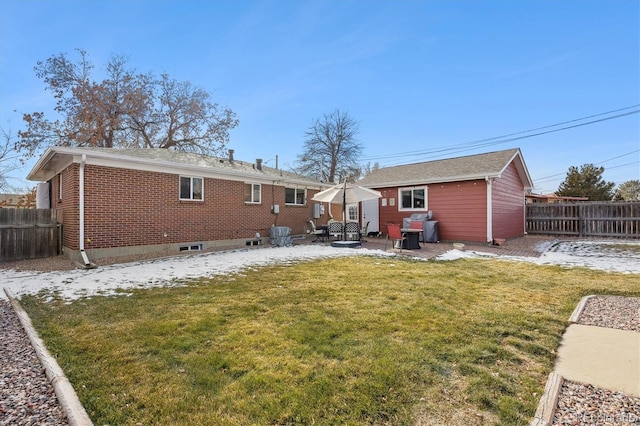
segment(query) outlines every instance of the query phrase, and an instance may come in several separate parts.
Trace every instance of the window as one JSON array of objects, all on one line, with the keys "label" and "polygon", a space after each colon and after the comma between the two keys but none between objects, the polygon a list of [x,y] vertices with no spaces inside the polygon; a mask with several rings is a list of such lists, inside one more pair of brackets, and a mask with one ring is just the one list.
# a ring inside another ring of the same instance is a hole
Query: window
[{"label": "window", "polygon": [[359,219],[359,208],[358,204],[349,204],[351,205],[347,205],[347,220],[350,221],[356,221],[356,223]]},{"label": "window", "polygon": [[300,205],[305,205],[306,201],[306,189],[292,188],[285,188],[285,204]]},{"label": "window", "polygon": [[190,245],[185,245],[179,246],[179,251],[201,251],[203,248],[203,244],[192,244]]},{"label": "window", "polygon": [[180,200],[203,200],[203,178],[197,177],[192,177],[180,176]]},{"label": "window", "polygon": [[261,203],[261,184],[246,183],[244,191],[244,197],[245,203]]},{"label": "window", "polygon": [[427,187],[420,187],[418,188],[403,188],[399,189],[399,197],[400,201],[399,210],[427,210]]}]

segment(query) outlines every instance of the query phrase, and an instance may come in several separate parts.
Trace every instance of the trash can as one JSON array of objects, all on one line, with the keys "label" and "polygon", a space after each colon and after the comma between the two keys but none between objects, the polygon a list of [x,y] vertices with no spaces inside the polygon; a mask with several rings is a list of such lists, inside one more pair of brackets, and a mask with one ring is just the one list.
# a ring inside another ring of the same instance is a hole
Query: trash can
[{"label": "trash can", "polygon": [[438,221],[425,221],[423,229],[424,238],[424,242],[433,243],[439,242]]}]

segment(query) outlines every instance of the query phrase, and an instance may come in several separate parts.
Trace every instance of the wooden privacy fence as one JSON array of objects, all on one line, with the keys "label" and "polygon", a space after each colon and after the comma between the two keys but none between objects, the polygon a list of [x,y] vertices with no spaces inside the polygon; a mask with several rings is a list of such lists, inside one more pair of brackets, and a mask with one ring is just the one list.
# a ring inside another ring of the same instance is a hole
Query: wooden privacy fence
[{"label": "wooden privacy fence", "polygon": [[545,204],[530,204],[526,206],[526,222],[527,232],[531,234],[544,234],[571,235],[583,237],[603,237],[640,238],[640,201],[632,202],[588,202]]},{"label": "wooden privacy fence", "polygon": [[38,258],[42,258],[61,254],[61,225],[57,223],[54,210],[47,209],[0,208],[0,262]]}]

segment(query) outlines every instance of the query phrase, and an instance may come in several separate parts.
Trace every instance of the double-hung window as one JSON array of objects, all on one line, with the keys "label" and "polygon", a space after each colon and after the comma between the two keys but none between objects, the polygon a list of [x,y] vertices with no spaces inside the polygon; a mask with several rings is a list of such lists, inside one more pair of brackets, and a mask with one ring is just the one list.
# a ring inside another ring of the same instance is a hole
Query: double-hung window
[{"label": "double-hung window", "polygon": [[306,189],[300,188],[285,188],[285,204],[298,205],[306,205]]},{"label": "double-hung window", "polygon": [[244,188],[244,199],[245,203],[251,203],[256,204],[261,203],[261,185],[254,183],[245,183]]},{"label": "double-hung window", "polygon": [[399,209],[400,211],[405,210],[423,210],[427,209],[427,187],[414,187],[410,188],[399,188],[399,194],[400,204]]},{"label": "double-hung window", "polygon": [[203,178],[199,177],[180,176],[180,192],[179,196],[180,200],[203,200]]}]

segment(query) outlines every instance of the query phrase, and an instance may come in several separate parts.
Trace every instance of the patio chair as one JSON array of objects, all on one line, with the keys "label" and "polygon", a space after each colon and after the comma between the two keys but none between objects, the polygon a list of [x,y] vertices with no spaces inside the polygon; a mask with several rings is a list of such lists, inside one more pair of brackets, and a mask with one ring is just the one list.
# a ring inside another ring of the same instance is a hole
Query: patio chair
[{"label": "patio chair", "polygon": [[346,225],[346,235],[348,240],[360,240],[360,228],[358,223],[356,222],[347,222]]},{"label": "patio chair", "polygon": [[337,239],[341,239],[342,238],[343,230],[343,226],[342,222],[334,221],[332,221],[328,223],[328,232],[329,236],[331,236]]},{"label": "patio chair", "polygon": [[397,243],[401,252],[403,245],[407,239],[406,235],[401,231],[400,225],[392,223],[387,223],[387,237],[385,241],[385,252],[386,250],[388,241],[392,239],[392,247]]},{"label": "patio chair", "polygon": [[328,236],[326,229],[317,229],[313,220],[309,219],[308,221],[310,230],[310,234],[315,236],[316,238],[311,241],[315,242],[320,241],[325,241]]},{"label": "patio chair", "polygon": [[370,223],[368,220],[360,230],[360,235],[359,237],[360,241],[365,242],[367,241],[363,238],[367,236],[369,223]]}]

